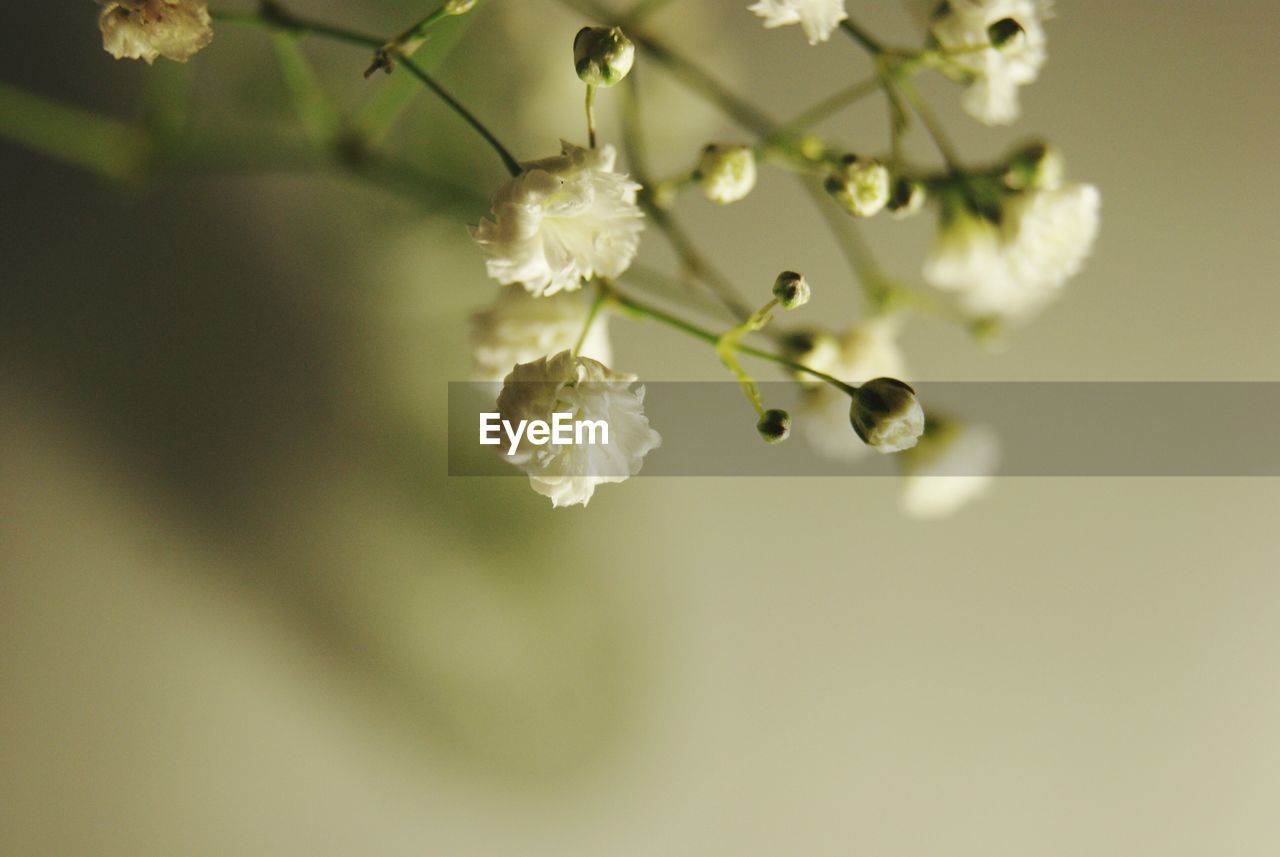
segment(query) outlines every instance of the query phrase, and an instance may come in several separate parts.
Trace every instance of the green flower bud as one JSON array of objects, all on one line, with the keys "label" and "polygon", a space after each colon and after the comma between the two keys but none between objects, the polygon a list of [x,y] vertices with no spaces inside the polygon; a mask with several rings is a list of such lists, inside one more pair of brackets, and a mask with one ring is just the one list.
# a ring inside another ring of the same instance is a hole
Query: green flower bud
[{"label": "green flower bud", "polygon": [[772,293],[784,309],[794,309],[802,306],[809,301],[811,292],[808,284],[804,277],[798,273],[790,271],[784,271],[777,277],[773,286]]},{"label": "green flower bud", "polygon": [[771,409],[766,411],[757,424],[757,430],[763,439],[770,444],[775,444],[786,440],[789,436],[791,428],[791,418],[787,411],[779,409]]},{"label": "green flower bud", "polygon": [[910,217],[921,209],[926,199],[926,192],[924,186],[919,182],[899,176],[894,179],[891,188],[890,196],[887,207],[892,217],[899,219]]},{"label": "green flower bud", "polygon": [[574,56],[575,68],[580,79],[589,86],[610,87],[621,81],[630,71],[634,62],[635,46],[619,27],[586,27],[579,31],[574,41]]},{"label": "green flower bud", "polygon": [[463,15],[470,11],[475,7],[477,0],[446,0],[443,7],[446,14],[457,16]]},{"label": "green flower bud", "polygon": [[744,145],[712,144],[705,147],[694,175],[708,200],[720,204],[726,204],[742,199],[755,187],[757,176],[755,157],[751,147]]},{"label": "green flower bud", "polygon": [[1056,189],[1062,184],[1065,171],[1065,163],[1060,151],[1047,142],[1036,141],[1025,145],[1011,154],[1008,159],[1006,170],[1002,178],[1005,185],[1016,190],[1043,189]]},{"label": "green flower bud", "polygon": [[1001,49],[1026,33],[1023,26],[1013,18],[1004,18],[990,25],[987,30],[988,37],[995,48]]},{"label": "green flower bud", "polygon": [[827,178],[824,187],[843,207],[856,217],[870,217],[882,210],[889,201],[891,178],[887,168],[873,159],[848,155],[843,160],[840,168]]},{"label": "green flower bud", "polygon": [[851,400],[850,421],[855,431],[863,442],[883,453],[899,452],[914,447],[924,430],[925,418],[923,410],[912,388],[903,382],[893,378],[877,378],[861,386]]}]

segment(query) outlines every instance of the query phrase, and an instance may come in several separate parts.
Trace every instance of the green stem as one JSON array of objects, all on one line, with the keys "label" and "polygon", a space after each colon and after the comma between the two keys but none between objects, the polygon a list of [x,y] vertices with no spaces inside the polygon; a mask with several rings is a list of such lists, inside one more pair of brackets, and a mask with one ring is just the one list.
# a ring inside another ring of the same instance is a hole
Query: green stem
[{"label": "green stem", "polygon": [[601,309],[610,296],[605,288],[597,285],[596,294],[586,319],[582,330],[571,352],[574,357],[578,356]]},{"label": "green stem", "polygon": [[861,287],[868,305],[878,314],[890,305],[894,289],[880,269],[869,246],[858,229],[848,216],[838,210],[827,195],[812,182],[804,180],[804,185]]},{"label": "green stem", "polygon": [[842,30],[871,54],[876,57],[885,52],[883,45],[859,25],[849,18],[845,18],[840,25]]},{"label": "green stem", "polygon": [[0,82],[0,136],[45,156],[73,164],[106,178],[119,179],[131,177],[141,172],[153,154],[153,143],[148,134],[133,125],[30,93]]},{"label": "green stem", "polygon": [[223,23],[268,30],[289,32],[302,36],[308,35],[321,37],[366,48],[380,49],[386,41],[381,38],[293,15],[275,3],[263,2],[261,15],[251,15],[210,9],[211,18]]},{"label": "green stem", "polygon": [[937,147],[950,172],[955,173],[959,171],[959,158],[955,149],[941,125],[926,102],[911,81],[899,76],[894,78],[893,83],[911,105]]},{"label": "green stem", "polygon": [[593,150],[597,147],[597,138],[594,107],[594,103],[596,91],[596,86],[592,84],[586,84],[585,106],[589,146]]},{"label": "green stem", "polygon": [[[721,335],[669,314],[657,308],[620,293],[615,289],[609,288],[609,297],[618,305],[638,315],[664,324],[715,347],[721,340]],[[832,376],[781,356],[739,343],[734,348],[738,352],[774,363],[796,372],[804,373],[831,385],[852,396],[856,394],[858,388],[848,384]]]},{"label": "green stem", "polygon": [[296,35],[288,32],[275,32],[272,37],[273,47],[282,76],[292,98],[296,113],[313,145],[318,149],[326,149],[332,146],[342,126],[341,116],[326,95],[312,67],[300,49]]},{"label": "green stem", "polygon": [[654,14],[663,7],[670,4],[671,0],[636,0],[634,6],[623,15],[624,24],[635,24]]},{"label": "green stem", "polygon": [[789,122],[773,136],[777,139],[783,139],[801,134],[820,122],[844,108],[881,89],[881,79],[877,76],[853,85],[836,93],[807,110]]},{"label": "green stem", "polygon": [[492,134],[487,127],[424,70],[407,57],[400,56],[396,59],[406,70],[430,89],[477,132],[482,136],[498,155],[511,176],[519,175],[524,170],[504,145]]}]

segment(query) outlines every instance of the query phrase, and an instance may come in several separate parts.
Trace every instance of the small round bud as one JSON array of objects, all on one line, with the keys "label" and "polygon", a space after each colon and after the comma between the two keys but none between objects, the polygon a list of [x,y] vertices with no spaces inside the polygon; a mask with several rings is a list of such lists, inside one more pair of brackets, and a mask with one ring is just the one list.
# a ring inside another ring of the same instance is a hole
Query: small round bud
[{"label": "small round bud", "polygon": [[926,199],[926,192],[924,186],[919,182],[899,176],[895,178],[892,184],[889,201],[887,207],[892,217],[896,219],[902,219],[912,216],[921,209]]},{"label": "small round bud", "polygon": [[784,441],[789,437],[791,428],[791,417],[787,411],[780,409],[770,409],[765,412],[757,424],[757,430],[763,439],[770,444],[775,444]]},{"label": "small round bud", "polygon": [[903,382],[893,378],[877,378],[861,386],[853,397],[850,412],[850,421],[855,431],[863,442],[883,453],[899,452],[914,447],[924,430],[925,418],[923,410],[912,388]]},{"label": "small round bud", "polygon": [[1062,184],[1065,171],[1065,163],[1060,151],[1049,143],[1037,141],[1025,145],[1011,154],[1008,159],[1006,170],[1002,178],[1007,187],[1017,190],[1042,189],[1049,190],[1056,189]]},{"label": "small round bud", "polygon": [[825,188],[843,207],[856,217],[870,217],[882,210],[889,201],[891,177],[887,168],[875,160],[848,154],[843,160],[840,168],[826,179]]},{"label": "small round bud", "polygon": [[446,0],[443,7],[446,14],[456,16],[464,15],[470,11],[475,7],[477,0]]},{"label": "small round bud", "polygon": [[712,144],[705,147],[695,173],[699,185],[709,200],[719,204],[727,204],[742,199],[755,187],[757,176],[755,157],[751,147],[744,145]]},{"label": "small round bud", "polygon": [[773,286],[772,293],[784,309],[794,309],[804,305],[809,301],[811,292],[809,285],[801,274],[790,271],[784,271],[777,277]]},{"label": "small round bud", "polygon": [[574,42],[574,56],[575,68],[580,79],[589,86],[610,87],[621,81],[630,71],[634,62],[635,46],[619,27],[584,27],[576,36]]},{"label": "small round bud", "polygon": [[993,23],[987,29],[987,33],[992,45],[998,49],[1002,49],[1020,37],[1025,36],[1025,30],[1019,22],[1012,18],[1004,18]]}]

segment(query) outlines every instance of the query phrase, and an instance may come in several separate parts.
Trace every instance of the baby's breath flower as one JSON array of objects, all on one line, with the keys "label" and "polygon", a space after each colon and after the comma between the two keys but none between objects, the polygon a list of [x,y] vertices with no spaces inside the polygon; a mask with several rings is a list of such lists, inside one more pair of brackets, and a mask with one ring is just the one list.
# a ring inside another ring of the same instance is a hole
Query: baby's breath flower
[{"label": "baby's breath flower", "polygon": [[763,18],[766,29],[799,23],[811,45],[826,41],[837,26],[847,17],[843,0],[760,0],[748,9]]},{"label": "baby's breath flower", "polygon": [[[472,333],[477,381],[502,381],[515,365],[573,348],[582,334],[592,304],[579,292],[563,292],[539,298],[516,286],[502,287],[500,296],[492,307],[472,316]],[[607,327],[607,316],[601,314],[594,320],[578,353],[607,365],[611,361],[611,350]]]},{"label": "baby's breath flower", "polygon": [[801,274],[790,271],[784,271],[777,277],[773,286],[772,293],[784,309],[795,309],[805,304],[810,300],[811,290],[809,285]]},{"label": "baby's breath flower", "polygon": [[574,56],[575,68],[580,79],[590,86],[611,87],[626,77],[634,64],[635,46],[619,27],[586,27],[579,31],[574,41]]},{"label": "baby's breath flower", "polygon": [[719,204],[727,204],[742,199],[756,186],[757,170],[754,154],[750,146],[727,144],[710,144],[704,149],[695,174],[699,185],[708,199]]},{"label": "baby's breath flower", "polygon": [[1027,319],[1056,297],[1064,283],[1078,272],[1091,251],[1099,228],[1100,195],[1093,185],[1069,184],[1050,190],[1031,190],[1010,195],[1001,207],[998,223],[955,202],[947,205],[936,241],[924,267],[924,277],[935,287],[956,292],[963,310],[973,317],[994,317],[1018,321]]},{"label": "baby's breath flower", "polygon": [[598,484],[621,482],[641,471],[644,457],[661,444],[661,436],[651,428],[643,411],[644,387],[633,387],[637,376],[610,371],[603,363],[580,356],[576,357],[567,351],[515,366],[506,379],[496,405],[502,419],[516,425],[522,420],[551,422],[553,413],[566,412],[575,420],[605,421],[609,428],[609,443],[556,444],[534,445],[525,438],[510,459],[527,473],[534,491],[550,498],[555,507],[588,503]]},{"label": "baby's breath flower", "polygon": [[764,412],[757,424],[757,431],[766,442],[772,444],[781,443],[789,437],[791,428],[791,417],[787,411],[780,409],[771,409]]},{"label": "baby's breath flower", "polygon": [[994,432],[987,427],[954,423],[948,420],[937,419],[931,412],[926,421],[926,429],[917,446],[903,453],[900,460],[903,470],[901,504],[904,511],[914,517],[928,519],[944,517],[952,514],[982,494],[990,487],[999,459],[999,442]]},{"label": "baby's breath flower", "polygon": [[211,21],[205,0],[97,0],[104,7],[99,16],[99,25],[103,38],[104,50],[118,59],[142,59],[151,65],[160,56],[179,62],[185,62],[210,43],[213,36]]},{"label": "baby's breath flower", "polygon": [[[898,342],[899,320],[891,317],[880,317],[862,323],[850,329],[838,338],[826,332],[812,332],[793,336],[785,343],[788,355],[804,365],[856,386],[878,377],[900,377],[906,374],[905,360]],[[839,461],[854,461],[866,454],[868,448],[849,428],[849,396],[826,383],[806,381],[807,390],[800,405],[799,418],[807,441],[820,456]]]},{"label": "baby's breath flower", "polygon": [[969,84],[962,103],[966,111],[986,125],[1000,125],[1012,123],[1019,114],[1018,87],[1035,81],[1047,57],[1046,39],[1042,21],[1049,15],[1052,0],[948,0],[933,21],[931,33],[946,56],[947,70]]},{"label": "baby's breath flower", "polygon": [[863,218],[873,216],[884,208],[890,200],[891,175],[884,165],[872,159],[848,154],[843,160],[839,169],[826,179],[825,188],[842,206],[856,217]]},{"label": "baby's breath flower", "polygon": [[1009,156],[1003,180],[1006,186],[1016,190],[1037,189],[1057,189],[1064,181],[1065,163],[1059,148],[1045,142],[1034,142],[1021,147]]},{"label": "baby's breath flower", "polygon": [[925,188],[920,182],[899,176],[893,179],[887,208],[891,216],[896,219],[903,219],[918,213],[925,203],[927,194]]},{"label": "baby's breath flower", "polygon": [[533,294],[541,296],[579,288],[584,280],[598,276],[617,277],[626,271],[637,253],[643,217],[636,200],[639,185],[613,170],[617,153],[609,144],[593,151],[563,141],[561,155],[525,164],[523,172],[503,185],[494,196],[492,206],[493,220],[483,220],[469,232],[488,255],[487,274],[504,285],[518,283]]},{"label": "baby's breath flower", "polygon": [[876,378],[862,385],[853,397],[849,413],[849,419],[858,436],[868,445],[883,453],[900,452],[914,447],[924,430],[924,412],[911,386],[894,378]]}]

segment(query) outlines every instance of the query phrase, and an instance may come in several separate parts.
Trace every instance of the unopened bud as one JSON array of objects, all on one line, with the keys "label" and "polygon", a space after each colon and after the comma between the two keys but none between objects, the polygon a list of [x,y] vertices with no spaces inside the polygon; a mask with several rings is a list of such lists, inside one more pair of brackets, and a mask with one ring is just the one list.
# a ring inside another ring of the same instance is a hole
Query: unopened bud
[{"label": "unopened bud", "polygon": [[845,157],[839,169],[827,178],[824,187],[842,206],[856,217],[870,217],[882,210],[889,201],[891,178],[887,168],[876,160],[850,155]]},{"label": "unopened bud", "polygon": [[1025,34],[1025,30],[1019,22],[1012,18],[1004,18],[990,25],[987,29],[988,36],[993,46],[998,49],[1002,49]]},{"label": "unopened bud", "polygon": [[914,447],[924,430],[925,418],[923,410],[912,388],[903,382],[893,378],[876,378],[859,387],[852,399],[850,421],[855,431],[863,442],[883,453],[893,453]]},{"label": "unopened bud", "polygon": [[804,305],[809,301],[811,293],[810,286],[801,274],[786,270],[777,277],[773,286],[772,293],[784,309],[794,309]]},{"label": "unopened bud", "polygon": [[926,192],[924,187],[920,182],[902,177],[896,177],[892,184],[889,201],[887,207],[892,217],[901,219],[912,216],[920,210],[926,199]]},{"label": "unopened bud", "polygon": [[1028,144],[1017,150],[1009,157],[1003,180],[1008,187],[1017,190],[1040,189],[1055,189],[1062,184],[1065,171],[1065,163],[1060,151],[1049,143],[1039,141]]},{"label": "unopened bud", "polygon": [[619,27],[586,27],[579,31],[574,41],[574,61],[577,74],[584,83],[594,86],[609,87],[621,81],[630,71],[634,62],[635,46]]},{"label": "unopened bud", "polygon": [[457,16],[463,15],[470,11],[475,7],[477,0],[446,0],[443,7],[446,14]]},{"label": "unopened bud", "polygon": [[770,409],[765,412],[757,424],[757,430],[763,439],[770,444],[775,444],[786,440],[789,436],[791,428],[791,417],[787,411],[780,409]]},{"label": "unopened bud", "polygon": [[719,204],[727,204],[742,199],[754,188],[757,178],[757,170],[754,154],[751,147],[745,145],[711,144],[704,149],[695,174],[699,185],[708,199]]}]

